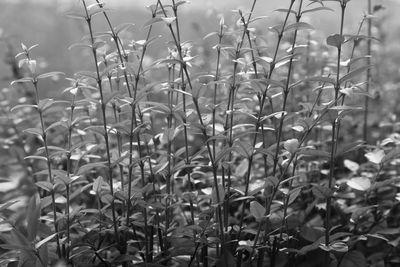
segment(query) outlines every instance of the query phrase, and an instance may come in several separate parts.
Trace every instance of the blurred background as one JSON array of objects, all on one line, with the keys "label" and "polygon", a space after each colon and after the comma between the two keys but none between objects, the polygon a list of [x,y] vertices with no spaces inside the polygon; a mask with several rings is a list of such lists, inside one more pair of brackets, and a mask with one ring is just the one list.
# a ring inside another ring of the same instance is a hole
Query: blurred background
[{"label": "blurred background", "polygon": [[[39,44],[32,55],[37,59],[42,72],[53,71],[64,71],[70,78],[76,71],[84,69],[91,63],[82,56],[82,51],[71,50],[67,49],[71,44],[78,42],[86,32],[86,27],[84,21],[70,19],[65,14],[74,10],[81,10],[81,3],[77,0],[0,0],[0,34],[1,38],[0,47],[0,88],[7,87],[11,79],[13,79],[12,58],[20,49],[21,42],[28,46]],[[218,24],[218,15],[223,13],[227,22],[237,18],[232,10],[239,8],[245,12],[249,10],[252,3],[252,0],[193,0],[181,7],[181,23],[185,24],[183,29],[182,39],[194,41],[196,45],[210,48],[213,44],[209,44],[201,39],[208,33],[215,30]],[[105,6],[113,10],[110,14],[113,25],[129,22],[135,24],[131,38],[135,40],[144,39],[144,32],[141,27],[150,17],[150,12],[144,7],[155,3],[155,0],[107,0]],[[400,10],[400,1],[392,0],[373,0],[374,5],[381,4],[387,8],[381,13],[382,29],[387,32],[388,38],[384,46],[398,46],[400,20],[397,19],[397,15]],[[265,0],[257,2],[255,16],[269,16],[264,20],[259,21],[257,27],[266,29],[282,18],[282,13],[272,11],[277,8],[287,8],[290,2],[289,0]],[[332,12],[322,11],[308,18],[309,22],[316,27],[316,33],[324,38],[329,35],[338,32],[338,23],[340,12]],[[348,5],[348,9],[345,32],[354,33],[358,27],[359,22],[367,9],[367,0],[351,0]],[[149,53],[157,57],[167,53],[166,49],[160,49],[168,39],[162,39]],[[97,16],[95,22],[98,31],[107,31],[102,16]],[[334,2],[327,2],[326,5],[336,10],[339,5]],[[158,34],[168,35],[165,29],[158,29]],[[53,88],[55,90],[59,93],[59,89]]]}]

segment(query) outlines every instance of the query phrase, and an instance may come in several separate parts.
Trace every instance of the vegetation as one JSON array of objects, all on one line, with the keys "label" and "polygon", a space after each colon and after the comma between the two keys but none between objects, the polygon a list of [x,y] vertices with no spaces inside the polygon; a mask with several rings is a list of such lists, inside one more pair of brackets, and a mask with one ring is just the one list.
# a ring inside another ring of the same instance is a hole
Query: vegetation
[{"label": "vegetation", "polygon": [[[99,1],[80,0],[80,11],[66,14],[86,27],[86,33],[80,42],[70,46],[70,50],[83,50],[92,64],[91,70],[77,71],[70,79],[60,72],[40,73],[35,55],[36,46],[21,45],[21,52],[9,59],[15,79],[8,88],[1,91],[1,141],[4,158],[1,184],[17,181],[18,185],[0,196],[0,266],[275,266],[400,266],[400,245],[399,138],[395,113],[383,115],[373,107],[379,100],[373,88],[396,81],[379,79],[376,68],[389,59],[379,51],[379,36],[372,36],[381,27],[375,16],[384,8],[369,0],[358,27],[346,29],[346,11],[351,0],[286,0],[287,8],[279,9],[280,21],[266,30],[264,17],[254,17],[258,0],[251,1],[248,11],[234,10],[234,23],[227,23],[222,15],[214,30],[203,38],[212,44],[212,52],[186,40],[181,29],[186,26],[179,17],[184,0],[158,1],[149,7],[149,20],[142,24],[146,39],[135,40],[131,24],[114,25],[105,4]],[[319,25],[311,25],[308,18],[319,12],[333,12],[332,6],[339,6],[337,34],[319,37],[312,32]],[[57,99],[48,98],[41,85],[50,79],[65,79],[71,83]],[[154,59],[146,53],[160,40],[153,28],[162,25],[169,39],[160,58]],[[380,131],[372,118],[376,112],[384,117],[380,126],[391,131]],[[96,25],[101,20],[108,28],[98,31]]]}]

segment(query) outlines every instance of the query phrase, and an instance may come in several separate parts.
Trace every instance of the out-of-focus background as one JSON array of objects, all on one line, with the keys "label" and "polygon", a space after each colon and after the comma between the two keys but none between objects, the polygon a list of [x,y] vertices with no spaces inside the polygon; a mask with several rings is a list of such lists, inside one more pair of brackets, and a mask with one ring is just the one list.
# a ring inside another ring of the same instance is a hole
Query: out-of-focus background
[{"label": "out-of-focus background", "polygon": [[[27,45],[39,44],[34,56],[39,59],[39,67],[44,71],[64,71],[68,76],[90,64],[85,58],[81,51],[71,50],[67,48],[86,34],[85,22],[68,18],[65,14],[74,10],[81,8],[81,1],[75,0],[0,0],[0,30],[1,34],[0,53],[0,87],[7,87],[13,75],[11,67],[8,63],[11,57],[17,53],[21,42]],[[181,7],[181,22],[187,27],[183,27],[182,40],[192,40],[199,46],[205,44],[202,38],[211,31],[215,30],[218,24],[218,14],[224,14],[227,21],[235,18],[233,10],[239,8],[245,12],[249,10],[253,0],[193,0],[188,4]],[[134,23],[132,39],[139,40],[144,38],[144,32],[140,28],[150,17],[150,12],[144,7],[155,3],[155,0],[107,0],[105,5],[113,10],[110,14],[114,25],[127,22]],[[258,27],[265,25],[265,29],[282,18],[281,13],[272,11],[277,8],[287,8],[290,2],[289,0],[264,0],[257,2],[255,16],[269,16],[264,20],[259,21]],[[340,12],[330,12],[322,11],[307,19],[316,27],[316,31],[325,36],[338,32],[338,22]],[[399,12],[400,1],[392,0],[375,0],[374,4],[382,3],[386,8],[385,13],[384,30],[390,33],[389,39],[400,35],[400,20],[396,19]],[[348,5],[348,11],[346,19],[346,32],[354,33],[367,7],[367,0],[351,0]],[[106,31],[107,29],[102,16],[96,16],[97,31]],[[162,54],[168,52],[162,50],[160,45],[154,47],[151,53]],[[326,5],[336,10],[339,5],[335,2],[327,2]],[[389,40],[387,44],[394,45],[398,43]],[[159,29],[159,34],[165,33],[164,29]]]}]

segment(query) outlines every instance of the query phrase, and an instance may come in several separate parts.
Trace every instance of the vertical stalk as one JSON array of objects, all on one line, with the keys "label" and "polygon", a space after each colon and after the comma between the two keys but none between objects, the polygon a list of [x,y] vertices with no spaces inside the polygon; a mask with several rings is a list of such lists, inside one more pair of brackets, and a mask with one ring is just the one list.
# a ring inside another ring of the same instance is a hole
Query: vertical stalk
[{"label": "vertical stalk", "polygon": [[[128,197],[126,219],[126,225],[129,226],[130,222],[131,192],[133,169],[133,145],[134,129],[138,128],[138,123],[136,111],[139,113],[139,119],[142,124],[143,122],[143,117],[139,106],[136,105],[136,98],[138,89],[138,85],[144,57],[146,52],[147,44],[152,30],[152,26],[149,27],[146,38],[146,43],[143,45],[141,57],[138,56],[139,64],[134,80],[133,93],[130,86],[131,81],[128,77],[128,73],[125,64],[128,59],[128,56],[123,48],[121,39],[119,38],[118,33],[115,32],[107,13],[103,11],[104,16],[110,29],[112,38],[115,44],[123,72],[126,85],[129,96],[134,99],[130,106],[132,111],[131,115],[130,131],[129,138],[130,142],[129,149],[128,185]],[[144,187],[145,183],[145,175],[143,158],[143,154],[140,135],[140,131],[137,131],[136,138],[140,160],[139,162],[142,184]],[[144,258],[146,262],[152,258],[149,252],[148,241],[149,241],[147,215],[147,208],[143,208],[145,241],[145,254]],[[153,12],[152,10],[152,17],[155,17],[158,6],[158,4]],[[101,4],[99,0],[96,1],[100,8],[103,8],[103,4]],[[149,151],[148,144],[146,142],[145,146],[148,153]],[[151,160],[149,157],[149,165],[151,170]],[[126,239],[125,241],[124,250],[126,250]],[[121,180],[122,182],[122,175]]]},{"label": "vertical stalk", "polygon": [[[82,0],[82,1],[86,15],[86,20],[88,27],[90,36],[90,40],[92,47],[92,52],[94,60],[96,70],[97,80],[97,84],[99,89],[100,95],[100,101],[104,132],[104,137],[106,148],[107,159],[110,193],[114,197],[113,173],[111,162],[111,157],[109,139],[108,134],[106,112],[106,105],[104,102],[104,95],[102,84],[102,77],[101,77],[98,63],[96,46],[95,48],[94,44],[95,42],[93,30],[92,28],[91,17],[88,12],[86,1]],[[114,200],[111,200],[111,208],[115,241],[119,242],[118,226],[117,221]]]},{"label": "vertical stalk", "polygon": [[[31,77],[34,90],[35,102],[37,109],[39,117],[40,122],[41,136],[43,143],[45,154],[49,182],[54,186],[54,178],[52,174],[51,158],[49,151],[47,135],[43,113],[43,110],[39,107],[40,101],[38,86],[38,79],[35,77]],[[56,234],[56,250],[58,258],[65,258],[65,256],[61,250],[59,231],[58,227],[56,206],[54,190],[51,190],[52,209],[53,213],[53,218],[54,230]],[[30,61],[31,63],[31,58],[29,52],[32,47],[29,49],[22,44],[23,51],[23,55],[24,54],[29,65]],[[32,76],[35,76],[35,68],[30,69]]]},{"label": "vertical stalk", "polygon": [[[216,68],[214,81],[217,82],[219,80],[220,76],[220,69],[221,49],[222,39],[224,35],[224,22],[223,18],[221,18],[220,23],[220,28],[218,34],[218,43],[216,47],[217,53],[217,55]],[[212,136],[216,136],[216,118],[217,94],[218,85],[219,84],[215,83],[214,87],[213,98],[212,120]],[[224,213],[225,231],[227,228],[227,223],[229,214],[227,209],[225,207],[223,211]],[[216,140],[213,140],[212,144],[213,158],[217,157],[216,156]],[[225,184],[225,180],[223,170],[222,173],[222,184]],[[207,247],[204,247],[205,251],[206,253],[207,251]],[[229,197],[229,191],[228,193],[228,199]]]},{"label": "vertical stalk", "polygon": [[[226,113],[226,119],[224,129],[225,127],[225,133],[228,134],[228,146],[231,148],[233,145],[233,125],[235,102],[235,97],[238,87],[237,81],[236,79],[238,64],[237,60],[240,58],[241,51],[246,37],[248,33],[248,27],[253,13],[255,8],[256,0],[254,0],[251,7],[249,15],[246,21],[241,11],[239,9],[239,14],[241,18],[241,22],[243,23],[243,33],[239,42],[236,47],[234,64],[233,73],[233,80],[230,86],[228,101],[228,103],[226,111],[230,111]],[[230,195],[231,187],[231,175],[232,175],[230,166],[229,166],[227,174],[228,175],[227,180],[228,184],[227,189],[228,196]],[[229,152],[228,161],[232,161],[232,152]],[[256,72],[256,63],[254,60],[254,53],[253,56],[254,71]],[[228,208],[229,204],[229,197],[225,207]],[[227,228],[227,221],[226,226]]]},{"label": "vertical stalk", "polygon": [[[54,178],[52,175],[51,159],[48,147],[48,141],[47,136],[42,110],[38,108],[38,110],[40,121],[42,131],[42,135],[41,136],[43,140],[45,152],[45,154],[47,166],[50,183],[54,185]],[[55,196],[54,190],[52,190],[51,193],[52,204],[53,214],[53,222],[55,230],[55,233],[57,233],[56,238],[57,250],[57,254],[59,258],[62,258],[63,256],[61,252],[60,239],[58,232],[59,232],[57,220],[57,218]],[[36,100],[36,104],[38,105],[40,100],[38,90],[38,81],[34,78],[33,84],[35,91]],[[28,59],[29,59],[29,55],[27,54]]]},{"label": "vertical stalk", "polygon": [[[295,50],[296,43],[297,39],[298,31],[297,28],[294,32],[293,40],[291,48],[291,57],[289,62],[288,71],[286,78],[285,88],[283,90],[283,95],[282,114],[280,119],[277,137],[277,142],[275,154],[274,159],[273,172],[273,176],[277,175],[276,174],[277,165],[279,157],[279,148],[283,133],[284,113],[286,111],[286,107],[288,96],[290,92],[290,87],[289,87],[291,79],[293,67],[293,58]],[[302,12],[302,8],[303,0],[300,0],[298,10],[296,14],[296,23],[299,23],[301,19],[302,15],[301,10]]]},{"label": "vertical stalk", "polygon": [[[221,202],[218,186],[217,170],[218,166],[214,159],[212,150],[209,142],[206,142],[207,151],[208,153],[209,159],[211,163],[213,171],[213,179],[216,196],[218,204],[217,209],[217,218],[220,223],[222,220],[222,213],[220,204]],[[168,28],[169,28],[170,32],[178,51],[179,61],[180,59],[182,70],[186,77],[188,86],[193,93],[193,87],[187,66],[183,59],[184,58],[181,45],[177,38],[177,37],[173,29],[171,24],[167,24]],[[192,98],[193,104],[201,126],[201,131],[203,136],[207,141],[208,137],[206,130],[206,126],[202,117],[200,107],[197,99],[192,94]],[[219,223],[219,232],[222,246],[224,247],[224,243],[223,224]],[[163,13],[166,18],[167,14],[165,10],[163,5],[160,0],[158,0],[158,3],[161,8]]]},{"label": "vertical stalk", "polygon": [[[71,163],[72,165],[71,158],[72,136],[73,125],[72,124],[74,116],[75,104],[75,98],[76,98],[75,94],[73,94],[72,101],[70,106],[71,110],[70,115],[68,129],[68,144],[66,156],[67,160],[67,181],[70,181],[70,176],[72,172]],[[65,209],[66,215],[66,256],[65,256],[68,261],[69,261],[70,246],[70,215],[69,211],[70,203],[70,183],[66,184],[66,205]],[[76,83],[76,86],[78,86],[78,83]]]},{"label": "vertical stalk", "polygon": [[[328,186],[330,192],[333,184],[334,176],[335,154],[337,138],[339,132],[336,132],[336,129],[339,118],[336,118],[332,123],[331,147],[330,158],[330,169],[328,179]],[[331,224],[330,220],[331,206],[331,196],[329,195],[326,200],[326,207],[325,230],[325,246],[329,247],[330,241],[330,234]],[[334,99],[337,106],[337,102],[341,85],[340,82],[340,63],[342,48],[342,43],[340,43],[337,48],[337,63],[336,68],[337,68]],[[347,3],[347,0],[341,0],[341,14],[340,33],[340,37],[343,38],[343,31],[344,25],[345,11]],[[328,250],[325,255],[325,265],[328,266],[330,261],[329,262],[330,253]]]},{"label": "vertical stalk", "polygon": [[[270,80],[274,71],[278,53],[279,49],[283,36],[284,30],[286,26],[295,0],[290,0],[290,4],[287,12],[281,29],[278,35],[278,38],[273,58],[270,64],[270,69],[267,78],[267,82]],[[259,130],[262,124],[263,111],[267,97],[267,93],[269,86],[267,83],[266,88],[262,95],[260,102],[260,109],[257,116],[257,120],[254,126],[255,130],[254,139],[253,137],[252,147],[255,147],[257,140]],[[250,178],[251,170],[254,157],[254,150],[250,156],[248,161],[247,171],[245,179],[245,196],[248,196]],[[244,218],[247,201],[246,199],[243,204],[241,214],[239,226],[238,238],[239,240],[241,235]]]},{"label": "vertical stalk", "polygon": [[[372,19],[370,16],[372,13],[372,0],[368,0],[368,31],[367,50],[367,54],[368,56],[367,61],[367,65],[371,65],[371,57],[370,57],[372,53]],[[368,115],[369,101],[368,96],[365,96],[364,109],[363,139],[366,142],[368,142]],[[369,67],[367,70],[367,77],[366,92],[368,93],[370,88],[371,82],[371,70]]]}]

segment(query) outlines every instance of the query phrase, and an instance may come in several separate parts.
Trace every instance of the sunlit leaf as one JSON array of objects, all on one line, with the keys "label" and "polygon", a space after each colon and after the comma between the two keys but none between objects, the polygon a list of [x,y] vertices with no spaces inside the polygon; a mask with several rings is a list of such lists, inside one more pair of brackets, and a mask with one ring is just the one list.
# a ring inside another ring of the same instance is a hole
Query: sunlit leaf
[{"label": "sunlit leaf", "polygon": [[357,177],[350,179],[347,183],[347,185],[352,188],[360,191],[364,191],[368,190],[371,186],[371,180],[365,177]]},{"label": "sunlit leaf", "polygon": [[357,172],[357,171],[359,168],[360,167],[359,164],[353,161],[346,159],[345,159],[343,163],[344,163],[344,166],[348,169],[353,172]]},{"label": "sunlit leaf", "polygon": [[299,146],[299,142],[298,139],[293,138],[295,139],[290,139],[285,141],[283,145],[284,145],[284,148],[292,154],[294,154],[297,150]]},{"label": "sunlit leaf", "polygon": [[369,161],[376,164],[380,164],[385,156],[385,152],[384,151],[380,149],[376,149],[376,150],[366,153],[365,156]]}]

